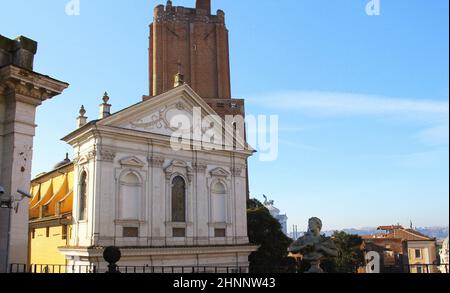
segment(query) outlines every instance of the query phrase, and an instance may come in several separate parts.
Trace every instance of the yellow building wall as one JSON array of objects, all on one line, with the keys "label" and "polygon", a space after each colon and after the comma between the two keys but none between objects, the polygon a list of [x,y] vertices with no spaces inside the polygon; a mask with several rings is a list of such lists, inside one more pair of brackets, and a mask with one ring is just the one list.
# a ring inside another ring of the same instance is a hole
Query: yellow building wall
[{"label": "yellow building wall", "polygon": [[[432,266],[436,260],[436,249],[434,243],[425,243],[423,244],[415,243],[408,248],[409,264],[411,265],[410,270],[411,273],[419,273],[418,268],[421,264],[422,273],[437,273],[437,266]],[[416,258],[415,253],[416,248],[421,250],[421,257]]]},{"label": "yellow building wall", "polygon": [[[71,235],[71,225],[67,226],[65,238],[68,239],[63,239],[64,223],[70,223],[72,209],[73,195],[73,164],[67,164],[42,175],[38,175],[31,183],[31,192],[32,196],[29,207],[30,232],[29,237],[29,264],[32,272],[43,273],[66,273],[66,260],[64,255],[60,253],[58,247],[67,246]],[[47,226],[49,230],[47,236]]]},{"label": "yellow building wall", "polygon": [[[63,273],[65,272],[66,258],[59,252],[58,247],[65,246],[68,244],[68,239],[63,239],[63,226],[57,226],[53,227],[49,227],[49,234],[47,238],[47,228],[38,228],[34,229],[34,239],[33,236],[33,231],[30,231],[30,265],[35,265],[36,272]],[[70,238],[70,226],[67,226],[67,238]],[[47,266],[40,266],[45,265]]]}]

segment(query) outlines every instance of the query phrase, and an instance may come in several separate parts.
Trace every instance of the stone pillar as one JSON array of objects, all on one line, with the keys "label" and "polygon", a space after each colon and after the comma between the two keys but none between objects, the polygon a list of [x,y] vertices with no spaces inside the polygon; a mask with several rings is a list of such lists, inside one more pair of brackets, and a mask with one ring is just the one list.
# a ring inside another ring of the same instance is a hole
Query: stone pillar
[{"label": "stone pillar", "polygon": [[[35,118],[36,108],[44,101],[58,95],[67,88],[68,84],[51,78],[33,71],[33,58],[37,48],[37,43],[29,39],[22,37],[12,40],[0,36],[0,183],[4,188],[6,194],[17,196],[17,190],[21,189],[26,191],[30,189],[32,153],[33,149],[33,138],[35,134]],[[7,272],[11,263],[17,263],[24,264],[28,263],[28,200],[24,199],[20,204],[18,210],[0,209],[0,273]]]},{"label": "stone pillar", "polygon": [[148,160],[150,168],[150,172],[151,180],[148,184],[148,189],[150,194],[151,208],[150,216],[151,218],[151,246],[164,246],[166,243],[166,238],[167,236],[165,232],[166,208],[165,197],[161,195],[166,194],[165,185],[165,176],[164,172],[163,167],[165,160],[161,157],[149,157]]},{"label": "stone pillar", "polygon": [[246,206],[247,206],[245,193],[246,189],[246,180],[244,170],[246,166],[236,165],[232,168],[233,182],[233,194],[234,204],[233,209],[235,219],[233,219],[234,233],[233,237],[235,237],[236,244],[249,244],[247,227]]},{"label": "stone pillar", "polygon": [[207,185],[207,175],[206,177],[207,163],[195,162],[194,165],[195,174],[194,181],[195,183],[194,200],[195,205],[194,220],[193,219],[194,225],[196,242],[195,245],[209,245],[209,210],[208,199],[209,195]]}]

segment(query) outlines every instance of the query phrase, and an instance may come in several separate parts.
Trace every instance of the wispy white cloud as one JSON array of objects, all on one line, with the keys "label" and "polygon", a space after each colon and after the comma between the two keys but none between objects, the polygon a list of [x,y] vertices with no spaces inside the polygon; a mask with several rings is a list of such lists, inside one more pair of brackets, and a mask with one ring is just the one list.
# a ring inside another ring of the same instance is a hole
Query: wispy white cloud
[{"label": "wispy white cloud", "polygon": [[312,114],[339,115],[384,115],[388,114],[397,115],[401,114],[409,116],[414,115],[427,116],[431,115],[448,116],[449,112],[449,102],[445,101],[396,98],[372,95],[337,92],[304,91],[288,92],[277,93],[260,96],[248,100],[248,102],[273,109],[295,111],[306,111]]},{"label": "wispy white cloud", "polygon": [[300,112],[305,115],[313,115],[337,117],[385,117],[391,119],[398,119],[410,121],[415,121],[420,129],[415,136],[422,143],[429,146],[444,145],[449,145],[449,101],[445,101],[428,99],[407,99],[373,95],[338,92],[304,91],[297,91],[295,92],[285,92],[262,95],[249,99],[249,103],[274,110],[293,112]]}]

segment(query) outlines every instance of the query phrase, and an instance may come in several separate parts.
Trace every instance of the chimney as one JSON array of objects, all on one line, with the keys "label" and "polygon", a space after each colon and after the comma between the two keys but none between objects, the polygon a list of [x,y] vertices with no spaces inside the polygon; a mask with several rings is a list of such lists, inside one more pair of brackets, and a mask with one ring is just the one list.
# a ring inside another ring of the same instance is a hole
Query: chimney
[{"label": "chimney", "polygon": [[109,93],[105,92],[103,98],[103,102],[104,103],[100,104],[100,114],[99,119],[102,119],[110,116],[111,115],[110,111],[111,107],[111,104],[108,104],[109,98],[108,94]]},{"label": "chimney", "polygon": [[87,124],[87,117],[85,117],[86,111],[84,107],[84,105],[82,105],[79,112],[80,115],[79,116],[77,119],[77,127],[80,128]]},{"label": "chimney", "polygon": [[211,0],[197,0],[196,3],[196,9],[199,10],[204,10],[209,14],[211,14]]}]

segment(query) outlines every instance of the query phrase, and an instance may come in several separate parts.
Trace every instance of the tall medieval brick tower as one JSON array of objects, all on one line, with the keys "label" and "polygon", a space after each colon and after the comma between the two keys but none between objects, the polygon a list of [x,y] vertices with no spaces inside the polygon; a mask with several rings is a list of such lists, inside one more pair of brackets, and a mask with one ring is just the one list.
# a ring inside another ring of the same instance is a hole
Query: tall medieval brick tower
[{"label": "tall medieval brick tower", "polygon": [[[222,10],[218,10],[215,16],[211,12],[211,0],[196,0],[196,8],[177,7],[172,5],[172,1],[168,0],[166,6],[162,5],[155,6],[153,22],[150,27],[149,63],[150,95],[143,99],[149,99],[174,88],[174,78],[177,74],[181,78],[214,109],[216,113],[224,118],[225,115],[238,115],[245,116],[245,108],[244,99],[231,99],[230,70],[228,32],[225,23],[225,14]],[[247,198],[249,198],[248,170],[246,166],[247,180]]]},{"label": "tall medieval brick tower", "polygon": [[158,5],[154,11],[154,20],[150,27],[149,67],[150,87],[150,97],[156,96],[174,88],[174,77],[177,73],[181,74],[183,81],[190,85],[219,115],[244,115],[244,100],[231,99],[228,33],[225,23],[225,13],[219,9],[216,15],[211,14],[211,0],[196,0],[196,8],[172,7],[172,1],[168,0],[166,6]]}]

